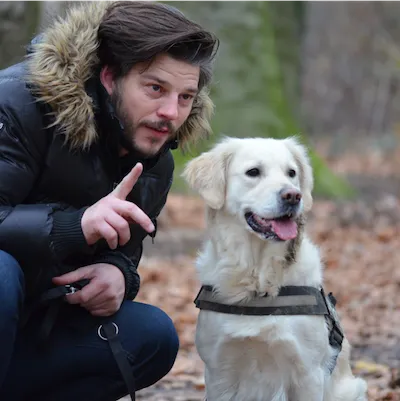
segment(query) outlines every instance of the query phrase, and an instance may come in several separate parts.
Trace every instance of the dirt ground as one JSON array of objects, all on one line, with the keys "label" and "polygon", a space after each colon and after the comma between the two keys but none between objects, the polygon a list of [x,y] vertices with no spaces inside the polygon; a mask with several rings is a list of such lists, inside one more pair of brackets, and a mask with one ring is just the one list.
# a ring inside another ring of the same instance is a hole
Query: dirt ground
[{"label": "dirt ground", "polygon": [[[367,379],[369,390],[369,400],[374,401],[400,400],[400,269],[397,265],[400,254],[399,222],[400,218],[400,182],[399,178],[400,150],[393,150],[389,155],[371,151],[365,156],[348,154],[328,159],[330,166],[337,172],[347,177],[359,190],[359,196],[354,201],[338,202],[317,199],[308,221],[307,230],[312,239],[320,246],[325,263],[325,289],[333,292],[338,301],[338,310],[345,330],[352,346],[352,363],[355,373]],[[162,307],[172,318],[178,331],[181,345],[177,360],[171,372],[156,385],[137,393],[137,399],[152,401],[192,401],[204,399],[203,365],[195,350],[194,339],[195,326],[198,310],[192,304],[199,288],[194,266],[196,252],[204,236],[203,203],[198,198],[171,194],[161,218],[159,231],[154,244],[145,243],[145,254],[140,268],[142,284],[138,299]]]}]

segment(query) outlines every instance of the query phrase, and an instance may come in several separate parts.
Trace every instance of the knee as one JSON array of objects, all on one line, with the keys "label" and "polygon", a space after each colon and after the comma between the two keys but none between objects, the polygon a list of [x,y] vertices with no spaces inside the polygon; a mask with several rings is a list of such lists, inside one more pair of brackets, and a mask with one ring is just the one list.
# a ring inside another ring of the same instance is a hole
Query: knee
[{"label": "knee", "polygon": [[168,373],[174,364],[179,347],[179,339],[174,325],[170,317],[162,310],[154,306],[150,306],[149,315],[150,324],[147,329],[147,337],[149,342],[149,346],[157,351],[157,354],[160,364],[164,364],[165,374]]},{"label": "knee", "polygon": [[[140,366],[139,372],[134,375],[140,380],[138,384],[140,388],[147,387],[157,382],[171,370],[175,362],[179,347],[179,338],[171,318],[159,308],[150,305],[134,302],[130,303],[135,310],[132,331],[135,335],[131,336],[132,342],[132,348],[131,352],[134,369]],[[141,313],[137,313],[139,309]]]},{"label": "knee", "polygon": [[159,376],[154,378],[154,382],[159,380],[171,370],[175,361],[179,347],[179,339],[174,325],[170,317],[163,311],[157,307],[149,305],[147,305],[148,309],[144,335],[145,335],[145,341],[143,345],[145,350],[152,353],[153,363]]},{"label": "knee", "polygon": [[14,316],[18,311],[23,300],[24,288],[24,278],[22,270],[16,259],[6,252],[0,250],[0,312],[1,310],[0,316],[5,317]]}]

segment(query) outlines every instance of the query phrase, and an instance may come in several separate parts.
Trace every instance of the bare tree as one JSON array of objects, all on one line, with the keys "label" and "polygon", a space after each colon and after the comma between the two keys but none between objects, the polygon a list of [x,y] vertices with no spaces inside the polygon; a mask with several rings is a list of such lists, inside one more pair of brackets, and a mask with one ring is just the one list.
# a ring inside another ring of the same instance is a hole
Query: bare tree
[{"label": "bare tree", "polygon": [[350,135],[358,137],[379,136],[393,132],[399,122],[400,108],[400,78],[399,50],[400,31],[399,27],[400,13],[400,2],[309,2],[306,7],[303,54],[302,99],[305,118],[310,132],[319,135],[327,134],[333,137],[345,136],[347,141]]}]

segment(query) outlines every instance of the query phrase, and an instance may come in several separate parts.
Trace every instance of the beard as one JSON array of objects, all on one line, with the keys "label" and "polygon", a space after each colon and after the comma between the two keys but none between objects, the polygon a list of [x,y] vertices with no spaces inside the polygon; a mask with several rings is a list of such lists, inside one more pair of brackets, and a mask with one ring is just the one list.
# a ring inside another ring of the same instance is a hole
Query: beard
[{"label": "beard", "polygon": [[[160,149],[153,151],[143,150],[137,143],[135,139],[137,129],[142,126],[158,130],[168,129],[169,137],[172,138],[175,136],[176,132],[171,122],[167,120],[152,121],[148,120],[144,120],[135,125],[133,116],[129,114],[123,103],[122,96],[122,89],[120,83],[117,84],[110,97],[111,103],[114,108],[117,117],[121,125],[120,145],[130,153],[134,152],[140,157],[145,159],[153,157],[162,151],[165,145],[163,145]],[[150,138],[149,140],[153,148],[159,141],[157,138]]]}]

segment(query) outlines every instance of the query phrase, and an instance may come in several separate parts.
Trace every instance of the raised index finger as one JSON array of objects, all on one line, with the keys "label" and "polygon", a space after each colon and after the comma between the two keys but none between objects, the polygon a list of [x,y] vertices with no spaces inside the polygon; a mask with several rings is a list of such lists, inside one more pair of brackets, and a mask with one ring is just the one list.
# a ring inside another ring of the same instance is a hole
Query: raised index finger
[{"label": "raised index finger", "polygon": [[123,179],[110,194],[121,200],[125,200],[126,198],[132,190],[143,170],[143,166],[141,163],[137,163],[127,175]]}]

